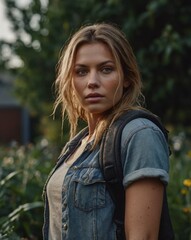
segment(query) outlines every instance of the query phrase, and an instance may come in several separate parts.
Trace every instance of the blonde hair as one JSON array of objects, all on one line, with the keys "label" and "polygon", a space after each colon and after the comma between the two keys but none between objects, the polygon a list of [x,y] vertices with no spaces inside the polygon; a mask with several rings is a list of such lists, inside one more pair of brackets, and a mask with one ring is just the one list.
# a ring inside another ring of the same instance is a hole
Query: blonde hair
[{"label": "blonde hair", "polygon": [[114,58],[121,79],[126,79],[130,83],[128,87],[124,89],[123,96],[116,106],[109,110],[99,122],[96,129],[95,145],[100,141],[103,133],[112,121],[119,117],[124,111],[128,110],[141,108],[142,99],[144,99],[141,91],[142,87],[142,83],[139,70],[137,64],[133,51],[123,32],[113,25],[104,23],[100,23],[83,27],[76,32],[64,49],[60,58],[58,65],[58,74],[55,82],[56,94],[57,96],[54,107],[54,114],[59,104],[61,106],[63,122],[66,112],[70,125],[70,139],[77,133],[78,120],[81,119],[87,121],[86,113],[79,103],[75,96],[72,84],[73,70],[77,51],[82,44],[87,44],[100,42],[106,44],[110,50]]}]

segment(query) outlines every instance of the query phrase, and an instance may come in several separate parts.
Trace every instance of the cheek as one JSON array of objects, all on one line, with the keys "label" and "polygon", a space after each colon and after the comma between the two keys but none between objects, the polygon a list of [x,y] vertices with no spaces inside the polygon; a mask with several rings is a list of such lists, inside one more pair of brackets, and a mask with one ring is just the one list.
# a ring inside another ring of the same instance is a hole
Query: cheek
[{"label": "cheek", "polygon": [[114,97],[115,95],[114,100],[114,101],[119,102],[123,95],[123,91],[120,87],[115,93]]},{"label": "cheek", "polygon": [[110,90],[111,95],[110,93],[110,95],[114,104],[118,103],[122,97],[123,95],[123,86],[121,84],[117,83],[113,84],[113,85],[111,89]]},{"label": "cheek", "polygon": [[72,84],[74,94],[76,98],[79,102],[80,103],[82,103],[83,99],[83,88],[84,88],[81,82],[77,81],[74,80]]},{"label": "cheek", "polygon": [[78,82],[74,79],[72,82],[72,86],[74,90],[74,93],[78,95],[78,93],[82,92],[79,90],[81,90],[79,82]]},{"label": "cheek", "polygon": [[116,98],[121,98],[121,97],[123,93],[123,87],[119,81],[112,81],[114,82],[110,84],[110,87],[108,84],[108,88],[109,92],[113,94],[113,96],[118,97]]}]

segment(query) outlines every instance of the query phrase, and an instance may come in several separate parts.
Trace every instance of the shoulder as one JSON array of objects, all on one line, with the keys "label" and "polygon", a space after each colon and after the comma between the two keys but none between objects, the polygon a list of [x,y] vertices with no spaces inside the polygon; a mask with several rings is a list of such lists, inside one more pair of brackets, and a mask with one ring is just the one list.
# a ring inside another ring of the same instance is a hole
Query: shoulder
[{"label": "shoulder", "polygon": [[157,135],[161,137],[164,141],[166,141],[165,137],[163,133],[157,125],[150,120],[149,120],[145,118],[138,118],[136,119],[135,119],[126,124],[122,132],[122,143],[124,143],[131,139],[134,135],[138,135],[141,137],[142,135],[146,137],[146,136],[148,137],[153,135]]},{"label": "shoulder", "polygon": [[164,135],[163,133],[157,125],[151,121],[147,119],[143,118],[138,118],[134,120],[133,120],[127,124],[125,126],[122,132],[121,141],[121,150],[124,154],[124,151],[128,148],[136,150],[141,152],[142,151],[161,151],[165,151],[168,156],[169,152],[169,149],[167,140]]},{"label": "shoulder", "polygon": [[168,182],[169,160],[169,150],[167,141],[163,133],[158,126],[151,121],[143,118],[139,118],[134,120],[125,125],[122,133],[121,146],[121,157],[123,169],[124,177],[123,185],[128,186],[132,182],[140,178],[147,177],[159,177],[165,184]]},{"label": "shoulder", "polygon": [[70,150],[74,148],[88,133],[88,127],[86,127],[84,128],[71,139],[67,142],[66,143],[62,150],[59,159],[68,149]]}]

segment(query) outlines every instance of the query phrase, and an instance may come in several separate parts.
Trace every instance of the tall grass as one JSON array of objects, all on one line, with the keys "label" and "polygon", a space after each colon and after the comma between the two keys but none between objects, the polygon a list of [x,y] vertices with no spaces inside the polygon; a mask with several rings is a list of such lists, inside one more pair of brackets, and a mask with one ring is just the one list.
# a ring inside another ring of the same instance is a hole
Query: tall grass
[{"label": "tall grass", "polygon": [[[188,133],[183,132],[179,132],[179,133],[171,137],[172,153],[170,160],[170,183],[168,187],[168,197],[170,210],[175,233],[176,240],[191,240],[191,143],[191,139]],[[188,184],[190,181],[190,185]]]},{"label": "tall grass", "polygon": [[0,239],[22,239],[20,238],[35,240],[42,239],[41,230],[42,229],[43,215],[42,189],[46,178],[52,167],[56,158],[56,151],[44,140],[35,145],[30,144],[27,146],[15,146],[7,148],[2,146],[0,149],[0,157],[1,161],[0,168]]},{"label": "tall grass", "polygon": [[[24,146],[0,147],[0,231],[0,239],[5,240],[17,239],[34,240],[41,240],[42,236],[41,231],[43,223],[43,211],[42,190],[47,176],[54,164],[58,154],[57,150],[44,139],[36,144],[35,145],[31,144]],[[190,137],[183,132],[181,132],[170,136],[170,142],[172,153],[170,160],[170,182],[168,188],[168,194],[169,206],[176,237],[176,240],[191,240],[191,150]]]}]

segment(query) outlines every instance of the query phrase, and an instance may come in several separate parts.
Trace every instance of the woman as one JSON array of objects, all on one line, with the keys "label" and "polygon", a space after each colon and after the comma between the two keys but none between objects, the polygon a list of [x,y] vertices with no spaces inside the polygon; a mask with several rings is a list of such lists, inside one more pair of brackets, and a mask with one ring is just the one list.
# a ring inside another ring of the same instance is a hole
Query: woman
[{"label": "woman", "polygon": [[[141,109],[141,101],[143,97],[141,92],[142,84],[135,57],[131,48],[123,33],[117,28],[109,24],[102,23],[83,27],[74,34],[65,49],[60,60],[58,76],[56,80],[57,98],[55,105],[55,109],[61,104],[63,119],[67,113],[70,125],[70,140],[63,150],[56,166],[51,173],[45,187],[46,204],[45,209],[44,239],[55,240],[59,239],[84,240],[109,240],[116,239],[116,227],[113,220],[114,204],[106,188],[99,164],[99,147],[103,134],[110,124],[124,112],[133,109]],[[157,240],[158,236],[163,198],[164,187],[168,182],[168,175],[169,167],[168,158],[169,154],[168,146],[163,134],[157,126],[147,119],[139,118],[128,123],[123,130],[121,157],[124,176],[123,183],[125,190],[125,220],[124,224],[126,239],[145,239]],[[88,128],[76,135],[79,118],[87,121]]]}]

